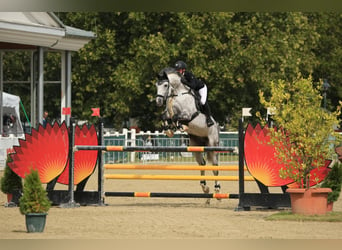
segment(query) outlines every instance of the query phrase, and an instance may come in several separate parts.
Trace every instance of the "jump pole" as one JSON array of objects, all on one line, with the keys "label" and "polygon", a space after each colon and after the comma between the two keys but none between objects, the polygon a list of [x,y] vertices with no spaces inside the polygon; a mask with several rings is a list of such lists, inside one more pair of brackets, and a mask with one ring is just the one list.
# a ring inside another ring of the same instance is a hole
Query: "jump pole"
[{"label": "jump pole", "polygon": [[[143,165],[139,164],[104,164],[104,168],[107,169],[115,169],[119,170],[119,169],[123,170],[123,169],[150,170],[210,170],[231,171],[237,171],[239,170],[238,166],[234,165],[214,166],[208,165],[210,166],[196,165],[189,165],[185,164],[179,165],[155,164]],[[246,171],[247,169],[245,166],[244,170]]]},{"label": "jump pole", "polygon": [[207,198],[228,199],[237,199],[239,198],[237,194],[219,193],[210,193],[206,194],[204,193],[169,193],[149,192],[105,192],[105,196],[124,197],[142,197],[149,198],[147,197],[170,198]]},{"label": "jump pole", "polygon": [[[189,175],[163,175],[147,174],[143,175],[137,174],[105,174],[105,178],[108,179],[125,179],[146,180],[201,180],[232,181],[237,181],[239,180],[239,176],[211,176]],[[254,181],[254,178],[251,176],[245,176],[243,181]]]},{"label": "jump pole", "polygon": [[74,147],[75,151],[80,150],[99,150],[113,152],[168,152],[216,152],[229,151],[233,149],[231,147],[215,146],[217,147],[205,146],[171,146],[167,147],[161,146],[105,146],[103,145],[99,146],[77,145],[75,146]]}]

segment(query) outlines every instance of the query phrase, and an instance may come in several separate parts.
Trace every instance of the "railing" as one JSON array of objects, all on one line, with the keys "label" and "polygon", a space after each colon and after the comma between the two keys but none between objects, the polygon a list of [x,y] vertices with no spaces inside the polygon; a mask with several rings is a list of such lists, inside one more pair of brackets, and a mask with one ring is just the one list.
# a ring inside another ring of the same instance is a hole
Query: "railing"
[{"label": "railing", "polygon": [[[161,146],[166,147],[185,146],[189,146],[189,139],[186,133],[175,132],[174,137],[170,138],[161,133],[155,132],[145,132],[135,133],[135,130],[124,130],[123,133],[118,133],[112,134],[106,133],[104,137],[104,142],[106,146]],[[196,164],[196,161],[192,152],[161,152],[157,153],[145,152],[104,152],[104,164],[127,163],[157,163],[192,164]],[[238,132],[220,132],[220,146],[230,147],[233,150],[218,153],[219,163],[220,165],[225,164],[238,164]]]}]

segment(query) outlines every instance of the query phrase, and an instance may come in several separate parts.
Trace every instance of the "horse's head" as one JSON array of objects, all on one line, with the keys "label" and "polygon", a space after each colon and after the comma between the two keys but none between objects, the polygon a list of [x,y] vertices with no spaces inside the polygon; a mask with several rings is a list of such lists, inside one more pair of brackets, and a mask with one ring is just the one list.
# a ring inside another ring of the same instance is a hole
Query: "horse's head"
[{"label": "horse's head", "polygon": [[169,72],[173,72],[174,70],[173,68],[169,67],[163,69],[157,74],[158,80],[156,84],[157,90],[156,102],[157,106],[162,106],[164,102],[164,100],[166,100],[168,95],[170,91],[170,87],[169,80],[168,76]]},{"label": "horse's head", "polygon": [[184,88],[184,86],[181,82],[181,75],[174,68],[168,67],[163,69],[158,73],[158,82],[156,83],[157,89],[157,95],[156,100],[157,106],[161,106],[163,103],[167,98],[169,96],[181,90],[178,88]]},{"label": "horse's head", "polygon": [[157,89],[156,103],[158,107],[162,106],[167,97],[169,93],[169,83],[167,79],[165,79],[157,81],[156,85]]}]

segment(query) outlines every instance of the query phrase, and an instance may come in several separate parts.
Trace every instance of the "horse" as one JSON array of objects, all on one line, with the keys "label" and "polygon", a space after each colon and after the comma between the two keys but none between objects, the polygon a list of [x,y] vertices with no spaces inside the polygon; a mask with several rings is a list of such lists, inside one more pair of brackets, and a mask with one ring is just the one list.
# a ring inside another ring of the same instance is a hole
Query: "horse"
[{"label": "horse", "polygon": [[[181,76],[174,68],[164,68],[159,74],[159,78],[156,84],[157,89],[156,104],[159,107],[166,103],[166,108],[163,114],[163,119],[167,129],[167,133],[170,137],[170,128],[180,129],[188,133],[190,139],[189,144],[191,146],[219,146],[219,124],[212,118],[215,124],[209,127],[208,128],[206,121],[206,116],[199,110],[199,106],[196,102],[196,95],[193,90],[192,90],[181,82]],[[218,164],[217,152],[207,152],[207,160],[217,167]],[[194,153],[196,161],[199,165],[206,165],[206,162],[201,152],[196,152]],[[209,193],[209,188],[206,184],[206,180],[201,180],[200,184],[204,193]],[[215,181],[215,185],[214,187],[215,193],[219,193],[221,188],[219,181]],[[215,169],[213,173],[216,177],[220,173]],[[201,175],[205,176],[205,171],[201,169]],[[208,199],[206,203],[210,204],[210,199]]]}]

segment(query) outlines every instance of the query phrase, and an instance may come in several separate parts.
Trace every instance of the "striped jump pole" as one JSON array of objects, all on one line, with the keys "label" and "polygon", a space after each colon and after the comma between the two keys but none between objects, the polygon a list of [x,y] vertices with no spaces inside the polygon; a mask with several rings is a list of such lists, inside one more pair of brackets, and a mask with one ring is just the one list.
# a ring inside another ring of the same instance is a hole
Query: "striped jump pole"
[{"label": "striped jump pole", "polygon": [[168,147],[160,146],[105,146],[101,145],[97,146],[83,145],[78,145],[74,146],[75,151],[80,150],[95,150],[122,152],[225,152],[234,150],[230,147],[216,146],[166,146]]},{"label": "striped jump pole", "polygon": [[[147,174],[143,175],[137,174],[105,174],[105,178],[108,179],[125,179],[146,180],[207,180],[228,181],[237,181],[239,180],[239,176],[210,176],[188,175],[151,175]],[[254,178],[251,176],[245,176],[244,179],[246,181],[254,181]]]},{"label": "striped jump pole", "polygon": [[[115,169],[117,170],[122,169],[149,170],[210,170],[231,171],[237,171],[239,170],[238,166],[234,165],[214,166],[210,165],[206,166],[200,165],[188,165],[186,164],[180,165],[154,164],[147,165],[137,164],[105,164],[104,167],[106,169]],[[247,169],[245,166],[244,170],[246,171]]]},{"label": "striped jump pole", "polygon": [[149,192],[105,192],[105,196],[118,197],[147,197],[170,198],[206,198],[227,199],[237,199],[239,198],[238,194],[218,193],[207,193],[209,194],[203,193],[169,193]]}]

